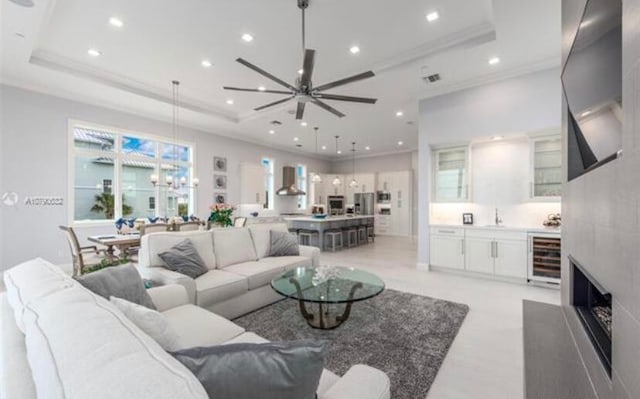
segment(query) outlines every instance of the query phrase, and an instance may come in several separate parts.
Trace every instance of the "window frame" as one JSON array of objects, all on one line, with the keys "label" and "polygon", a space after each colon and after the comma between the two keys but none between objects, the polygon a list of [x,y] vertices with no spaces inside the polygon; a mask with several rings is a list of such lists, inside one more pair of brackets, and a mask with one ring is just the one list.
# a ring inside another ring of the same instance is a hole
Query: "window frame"
[{"label": "window frame", "polygon": [[[263,156],[261,159],[261,164],[265,169],[265,186],[267,193],[265,197],[267,207],[265,207],[263,203],[263,209],[268,210],[275,210],[275,158],[267,156]],[[268,161],[268,171],[265,162],[265,161]]]},{"label": "window frame", "polygon": [[[307,165],[298,163],[296,166],[297,188],[306,193],[303,195],[299,195],[297,201],[298,209],[302,210],[306,210],[308,207],[308,178]],[[300,169],[301,169],[301,173],[298,173]]]},{"label": "window frame", "polygon": [[[77,156],[90,157],[98,157],[107,155],[114,159],[113,169],[112,192],[114,196],[114,219],[122,218],[122,194],[125,190],[122,186],[122,168],[124,160],[142,160],[156,164],[152,173],[160,174],[160,164],[165,163],[173,163],[173,160],[163,160],[160,144],[165,143],[172,144],[173,137],[152,134],[140,131],[111,126],[75,119],[68,119],[68,130],[67,134],[68,146],[68,162],[67,166],[68,186],[67,196],[68,200],[68,225],[76,227],[86,227],[112,225],[114,220],[106,219],[75,220],[75,164]],[[76,128],[104,131],[115,135],[113,152],[80,148],[76,148],[74,132]],[[127,154],[122,151],[122,140],[125,136],[154,141],[157,145],[155,158],[154,159]],[[196,143],[178,139],[178,145],[188,147],[190,151],[190,162],[178,161],[179,165],[188,166],[192,178],[196,176],[197,154]],[[192,186],[189,190],[189,207],[194,213],[197,209],[197,192]],[[160,212],[158,208],[162,181],[154,187],[155,206],[154,213],[158,217]]]}]

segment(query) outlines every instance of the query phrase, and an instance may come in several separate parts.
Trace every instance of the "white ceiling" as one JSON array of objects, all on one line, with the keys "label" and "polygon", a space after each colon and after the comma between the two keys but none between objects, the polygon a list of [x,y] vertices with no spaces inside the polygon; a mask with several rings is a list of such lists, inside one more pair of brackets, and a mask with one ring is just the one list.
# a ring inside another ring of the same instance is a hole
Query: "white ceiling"
[{"label": "white ceiling", "polygon": [[[301,127],[287,111],[295,109],[293,102],[257,113],[252,108],[277,100],[280,95],[223,91],[222,85],[255,88],[262,84],[270,89],[283,89],[233,60],[240,56],[292,84],[301,65],[300,13],[295,0],[108,0],[36,0],[33,8],[22,8],[6,0],[0,0],[2,19],[2,82],[165,120],[170,119],[170,80],[181,80],[181,124],[293,151],[314,151],[313,126],[320,126],[320,145],[329,146],[325,156],[335,156],[333,135],[340,134],[343,150],[354,140],[362,156],[366,145],[375,154],[417,149],[417,120],[419,98],[441,94],[491,80],[559,65],[560,59],[560,6],[558,0],[312,0],[307,13],[307,47],[317,50],[314,86],[371,69],[377,77],[335,89],[331,93],[378,98],[378,104],[372,105],[326,101],[348,116],[340,119],[310,104],[306,108],[307,128]],[[426,86],[421,77],[440,72],[443,81]],[[428,24],[424,15],[433,10],[439,11],[440,20]],[[117,29],[107,23],[113,15],[123,20],[124,27]],[[271,120],[283,121],[273,136],[269,134]],[[249,44],[240,39],[243,33],[251,33],[255,39]],[[87,55],[89,47],[102,51],[100,58]],[[355,57],[348,50],[354,44],[362,50]],[[487,61],[497,55],[502,61],[491,67]],[[204,69],[200,64],[205,58],[214,64]],[[298,136],[303,147],[296,149],[293,138]],[[400,109],[405,113],[400,119],[394,115]],[[226,99],[234,99],[234,105],[226,105]]]}]

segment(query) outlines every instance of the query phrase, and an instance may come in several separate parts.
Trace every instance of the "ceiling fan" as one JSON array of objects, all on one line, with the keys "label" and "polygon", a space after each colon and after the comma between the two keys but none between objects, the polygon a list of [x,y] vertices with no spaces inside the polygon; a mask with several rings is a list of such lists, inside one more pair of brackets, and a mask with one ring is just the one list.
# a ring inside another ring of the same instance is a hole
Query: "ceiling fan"
[{"label": "ceiling fan", "polygon": [[224,86],[224,90],[231,90],[249,92],[254,92],[289,95],[285,98],[253,109],[258,111],[293,100],[297,101],[296,119],[303,119],[306,103],[309,102],[341,118],[345,115],[322,100],[332,100],[371,104],[375,104],[378,99],[329,94],[324,91],[375,76],[374,72],[368,71],[315,87],[311,84],[315,61],[315,50],[306,48],[305,41],[305,11],[309,4],[309,0],[297,0],[298,6],[302,11],[302,47],[304,55],[301,73],[294,85],[276,77],[257,66],[241,58],[237,58],[236,61],[284,87],[289,90],[267,90],[243,88]]}]

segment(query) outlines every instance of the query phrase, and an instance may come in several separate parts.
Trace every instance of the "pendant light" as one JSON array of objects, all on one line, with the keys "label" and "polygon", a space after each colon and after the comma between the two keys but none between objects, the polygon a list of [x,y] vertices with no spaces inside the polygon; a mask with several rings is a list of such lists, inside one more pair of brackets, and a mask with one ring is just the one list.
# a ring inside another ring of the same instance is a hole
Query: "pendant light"
[{"label": "pendant light", "polygon": [[[339,176],[340,175],[336,175],[333,180],[332,183],[334,186],[338,186],[342,184],[341,180]],[[338,142],[339,136],[337,135],[335,136],[336,144],[336,154],[338,154]]]},{"label": "pendant light", "polygon": [[352,154],[352,162],[353,166],[352,171],[352,179],[349,184],[350,189],[351,188],[355,188],[359,186],[355,178],[355,151],[356,153],[355,146],[356,142],[352,142],[352,150],[351,148]]},{"label": "pendant light", "polygon": [[[318,173],[313,173],[311,180],[313,184],[322,183],[322,178],[320,174]],[[315,133],[315,150],[316,156],[318,153],[318,127],[314,127]]]}]

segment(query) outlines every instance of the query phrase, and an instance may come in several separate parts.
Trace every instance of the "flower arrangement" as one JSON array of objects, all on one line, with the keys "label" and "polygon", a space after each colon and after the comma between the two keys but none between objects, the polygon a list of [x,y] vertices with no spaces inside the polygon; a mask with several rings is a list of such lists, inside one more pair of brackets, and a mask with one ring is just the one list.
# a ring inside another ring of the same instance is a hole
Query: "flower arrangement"
[{"label": "flower arrangement", "polygon": [[224,227],[228,227],[233,225],[233,220],[232,222],[231,216],[233,212],[236,208],[229,204],[219,204],[217,203],[210,206],[211,213],[208,220],[212,223]]}]

